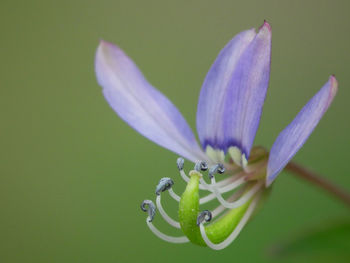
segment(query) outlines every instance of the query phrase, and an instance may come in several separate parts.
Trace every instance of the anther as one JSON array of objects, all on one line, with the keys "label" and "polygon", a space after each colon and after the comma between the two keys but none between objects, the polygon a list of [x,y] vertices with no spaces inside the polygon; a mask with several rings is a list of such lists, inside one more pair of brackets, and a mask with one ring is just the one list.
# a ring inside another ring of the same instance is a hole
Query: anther
[{"label": "anther", "polygon": [[180,156],[177,160],[177,166],[180,172],[181,170],[182,172],[184,165],[184,159],[181,157]]},{"label": "anther", "polygon": [[[151,222],[153,221],[156,211],[156,207],[152,201],[150,200],[144,200],[141,205],[141,210],[145,212],[148,212],[149,218],[149,220],[147,221]],[[146,207],[147,205],[148,207],[148,208]]]},{"label": "anther", "polygon": [[202,171],[206,171],[208,168],[208,166],[206,162],[202,161],[198,161],[198,163],[197,161],[194,167],[194,171],[195,170],[199,172]]},{"label": "anther", "polygon": [[223,174],[225,171],[224,165],[219,163],[220,164],[217,164],[211,167],[208,174],[209,176],[209,178],[213,178],[214,174],[219,173],[219,174]]},{"label": "anther", "polygon": [[202,222],[203,224],[203,221],[207,222],[211,221],[212,217],[212,215],[210,211],[209,210],[205,210],[203,211],[198,215],[197,220],[197,226],[199,226]]},{"label": "anther", "polygon": [[160,195],[160,193],[170,189],[174,183],[172,179],[167,177],[165,177],[161,179],[160,180],[157,186],[155,191],[156,195]]}]

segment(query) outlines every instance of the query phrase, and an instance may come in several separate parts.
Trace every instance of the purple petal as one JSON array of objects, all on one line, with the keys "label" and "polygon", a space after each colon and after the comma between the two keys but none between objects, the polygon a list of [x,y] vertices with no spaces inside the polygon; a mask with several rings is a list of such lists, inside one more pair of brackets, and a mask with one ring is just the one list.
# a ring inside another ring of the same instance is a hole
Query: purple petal
[{"label": "purple petal", "polygon": [[271,38],[271,28],[266,21],[256,34],[254,29],[242,32],[233,38],[220,53],[207,75],[200,94],[197,115],[197,128],[200,140],[204,149],[209,146],[215,149],[219,149],[230,153],[234,160],[244,164],[244,159],[248,159],[249,155],[258,126],[267,89],[269,80],[270,62]]},{"label": "purple petal", "polygon": [[279,173],[288,163],[305,142],[329,107],[337,91],[338,83],[334,76],[331,76],[328,81],[314,97],[305,105],[292,122],[281,132],[272,146],[269,158],[267,173],[266,185],[269,186],[277,176]]},{"label": "purple petal", "polygon": [[96,54],[95,66],[98,82],[103,88],[103,94],[110,105],[118,115],[132,127],[144,136],[156,143],[192,161],[200,159],[205,159],[205,155],[199,146],[190,128],[185,120],[175,106],[161,93],[149,84],[138,68],[128,56],[119,48],[113,44],[101,41]]}]

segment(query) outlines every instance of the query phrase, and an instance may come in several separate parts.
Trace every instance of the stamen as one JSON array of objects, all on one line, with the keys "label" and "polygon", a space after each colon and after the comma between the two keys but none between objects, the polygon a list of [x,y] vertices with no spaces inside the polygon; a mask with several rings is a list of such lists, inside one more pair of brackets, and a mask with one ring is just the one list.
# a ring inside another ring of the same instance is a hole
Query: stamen
[{"label": "stamen", "polygon": [[[214,187],[214,193],[219,202],[225,207],[229,209],[237,208],[238,207],[246,203],[253,195],[257,193],[259,189],[263,186],[263,181],[262,181],[258,183],[257,183],[249,190],[238,200],[233,202],[227,202],[222,196],[218,189]],[[213,176],[212,181],[214,183],[215,183],[215,179]]]},{"label": "stamen", "polygon": [[[243,168],[233,170],[234,164],[230,163],[226,167],[220,163],[210,167],[208,174],[211,183],[207,183],[203,178],[202,172],[208,170],[208,164],[204,161],[197,161],[187,176],[184,170],[184,158],[177,158],[177,167],[182,178],[188,183],[185,192],[180,196],[175,193],[172,188],[174,182],[171,178],[165,177],[160,180],[155,189],[156,199],[156,206],[151,200],[144,200],[141,205],[141,209],[148,214],[146,222],[151,231],[159,238],[168,242],[177,243],[185,243],[190,241],[196,244],[202,245],[206,244],[213,249],[222,249],[229,245],[237,236],[250,217],[256,205],[258,195],[257,194],[262,188],[265,180],[255,181],[254,177],[251,182],[246,182],[249,175]],[[164,220],[172,226],[183,231],[185,236],[177,237],[169,236],[159,231],[152,223],[157,209]],[[161,194],[166,191],[169,191],[169,195],[179,203],[179,222],[170,217],[165,211],[161,202]],[[205,210],[199,213],[199,205],[210,201],[216,198],[219,202],[219,204],[212,212]],[[225,168],[227,168],[229,177],[216,183],[215,174],[221,174],[225,172]],[[221,214],[221,217],[213,223],[204,228],[204,223],[210,221]],[[207,190],[211,192],[200,199],[199,190]],[[226,201],[223,197],[222,194],[231,191],[235,191]],[[259,165],[259,174],[261,163],[258,161],[252,165]],[[252,174],[257,175],[256,170],[252,170]],[[208,237],[206,234],[206,228],[208,232]],[[222,214],[225,210],[228,213]]]},{"label": "stamen", "polygon": [[170,196],[175,200],[178,202],[179,202],[181,198],[179,198],[181,197],[177,195],[172,189],[171,187],[169,190],[169,192]]},{"label": "stamen", "polygon": [[194,167],[194,171],[195,170],[199,172],[202,171],[206,171],[208,168],[208,166],[206,162],[204,161],[200,161],[196,162],[196,163]]},{"label": "stamen", "polygon": [[209,178],[212,178],[216,173],[223,174],[225,172],[225,168],[223,164],[217,164],[213,166],[210,169],[208,174]]},{"label": "stamen", "polygon": [[183,170],[184,164],[184,159],[181,157],[180,156],[177,160],[177,166],[179,170],[179,171]]},{"label": "stamen", "polygon": [[211,201],[212,200],[216,198],[214,197],[216,197],[214,193],[210,193],[212,194],[209,194],[206,196],[202,198],[200,198],[199,202],[200,204],[204,204]]},{"label": "stamen", "polygon": [[181,228],[180,225],[180,223],[174,220],[170,217],[168,215],[163,208],[161,204],[161,195],[158,195],[156,199],[156,201],[157,207],[160,213],[166,222],[170,224],[172,226],[179,229]]},{"label": "stamen", "polygon": [[190,180],[188,176],[187,178],[187,176],[184,171],[185,170],[179,170],[180,172],[180,174],[183,179],[187,184],[189,180]]},{"label": "stamen", "polygon": [[198,215],[196,223],[197,225],[198,226],[204,222],[204,221],[207,222],[211,221],[212,217],[212,215],[210,211],[209,210],[205,210],[203,211]]},{"label": "stamen", "polygon": [[[239,175],[235,176],[232,183],[228,185],[227,186],[226,181],[228,181],[228,179],[232,180],[232,177],[224,180],[218,183],[217,184],[215,180],[213,183],[214,174],[219,173],[219,174],[223,174],[225,172],[225,168],[223,164],[216,164],[210,168],[208,175],[211,180],[211,184],[207,184],[202,177],[201,179],[200,177],[200,182],[202,186],[203,186],[208,190],[212,192],[214,192],[214,196],[211,194],[206,197],[202,201],[203,203],[205,199],[206,201],[207,202],[213,199],[215,195],[215,192],[224,193],[232,190],[238,187],[242,184],[245,183],[244,177],[239,178]],[[218,188],[218,186],[223,186],[222,188]]]},{"label": "stamen", "polygon": [[[243,177],[239,178],[245,172],[241,172],[235,176],[223,180],[217,183],[210,182],[211,184],[206,183],[203,178],[200,178],[200,182],[199,187],[200,190],[208,190],[214,192],[200,199],[200,204],[206,203],[214,199],[219,194],[225,193],[235,189],[246,182]],[[180,157],[177,159],[177,163],[180,173],[181,177],[188,183],[190,179],[185,173],[183,169],[184,163],[184,159]],[[224,173],[226,168],[221,164],[217,164],[211,168],[208,175],[212,178],[215,173]],[[200,161],[196,163],[195,167],[195,171],[200,172],[197,170],[208,168],[205,162]],[[178,202],[181,198],[172,191],[168,191],[172,197]],[[234,181],[232,183],[228,184],[230,181]],[[216,188],[216,187],[224,186],[220,188]]]},{"label": "stamen", "polygon": [[215,250],[219,250],[223,249],[232,243],[237,237],[251,216],[258,202],[259,198],[259,196],[252,201],[246,212],[234,230],[227,239],[222,242],[218,244],[215,244],[210,241],[206,234],[205,228],[202,221],[202,223],[200,223],[200,229],[201,235],[207,246]]},{"label": "stamen", "polygon": [[246,182],[245,178],[243,177],[239,178],[234,178],[233,182],[222,187],[216,187],[220,184],[215,182],[216,183],[207,184],[202,177],[201,179],[200,177],[200,183],[208,190],[212,192],[215,192],[215,188],[218,192],[223,193],[224,193],[232,190],[238,187],[242,184]]},{"label": "stamen", "polygon": [[186,236],[176,237],[169,236],[165,234],[164,234],[157,229],[150,221],[146,220],[147,224],[150,229],[156,236],[165,241],[172,243],[185,243],[189,242],[188,238]]},{"label": "stamen", "polygon": [[[190,179],[185,173],[183,169],[184,165],[184,159],[180,157],[177,160],[177,166],[179,170],[181,176],[183,180],[187,183],[188,183]],[[203,190],[207,190],[205,189],[207,188],[201,185],[199,185],[199,189]],[[204,166],[203,167],[204,169]]]},{"label": "stamen", "polygon": [[167,177],[163,177],[165,178],[161,178],[156,188],[156,190],[155,192],[157,196],[156,201],[157,207],[164,220],[174,227],[179,229],[181,228],[179,223],[168,216],[168,215],[163,208],[161,204],[161,197],[160,193],[171,189],[174,183],[172,179]]},{"label": "stamen", "polygon": [[[221,188],[219,188],[219,192],[221,193],[225,193],[230,191],[242,185],[246,181],[244,177],[241,177],[230,184],[225,186]],[[216,187],[216,184],[214,184],[213,187]]]},{"label": "stamen", "polygon": [[216,186],[217,184],[212,185],[214,184],[208,185],[210,184],[206,184],[202,178],[200,180],[203,184],[205,183],[206,185],[208,190],[214,192],[200,199],[200,204],[203,204],[215,199],[216,195],[215,191],[219,192],[220,194],[228,192],[237,188],[246,182],[243,176],[242,178],[237,179],[230,184],[225,186],[221,188],[216,188]]},{"label": "stamen", "polygon": [[229,176],[231,177],[225,179],[218,182],[217,182],[215,186],[220,187],[225,186],[232,182],[236,180],[243,175],[244,175],[244,172],[240,172],[242,173],[239,173],[233,176]]},{"label": "stamen", "polygon": [[[180,196],[177,195],[172,189],[172,187],[174,183],[172,179],[171,178],[163,177],[159,182],[156,188],[156,192],[155,190],[156,195],[160,195],[160,193],[165,191],[168,190],[171,197],[178,202],[180,201]],[[180,160],[180,168],[181,166],[181,161],[182,163],[182,168],[183,166],[183,160],[182,158],[178,158],[178,164]],[[179,165],[178,166],[179,168]]]},{"label": "stamen", "polygon": [[[150,222],[152,222],[154,218],[156,212],[156,208],[154,204],[151,200],[144,200],[141,205],[141,207],[142,211],[147,212],[148,212],[148,216],[149,215],[147,219]],[[146,207],[147,205],[148,207],[148,208]]]},{"label": "stamen", "polygon": [[160,193],[165,191],[171,189],[171,188],[174,183],[172,179],[167,177],[163,177],[165,178],[161,178],[156,188],[156,192],[155,190],[156,195],[160,195]]},{"label": "stamen", "polygon": [[[243,193],[245,189],[240,189],[238,190],[227,199],[228,202],[231,202],[237,200],[238,197]],[[220,204],[219,206],[215,208],[212,212],[212,217],[214,218],[216,217],[226,209],[223,205]]]},{"label": "stamen", "polygon": [[[231,209],[236,208],[244,204],[259,190],[262,185],[262,183],[258,183],[248,191],[238,200],[234,202],[228,202],[223,198],[221,194],[234,189],[245,183],[245,181],[244,177],[241,178],[233,182],[233,183],[222,188],[217,188],[216,186],[217,184],[214,175],[216,172],[220,172],[219,173],[224,171],[223,165],[218,164],[210,168],[209,175],[211,179],[211,183],[210,185],[205,182],[201,177],[200,180],[201,182],[208,190],[213,192],[215,196],[222,205],[227,208]],[[211,194],[206,197],[203,197],[206,199],[199,200],[203,202],[208,202],[214,198]]]},{"label": "stamen", "polygon": [[[234,189],[239,186],[245,182],[245,180],[243,177],[239,179],[230,177],[216,184],[216,185],[220,185],[223,181],[224,184],[223,185],[230,181],[234,181],[233,182],[225,186],[226,187],[219,188],[220,193],[225,193],[230,191]],[[201,198],[200,200],[200,204],[204,204],[214,199],[215,199],[216,195],[213,193],[211,193],[206,196]],[[181,197],[174,192],[172,188],[170,188],[168,192],[173,199],[178,202],[180,201]],[[207,185],[210,186],[211,188],[211,185]]]},{"label": "stamen", "polygon": [[[208,174],[209,178],[212,178],[216,172],[221,174],[225,172],[225,169],[223,165],[222,164],[218,164],[211,167]],[[213,188],[213,186],[206,183],[203,178],[200,178],[200,183],[208,190],[213,192],[212,186]],[[196,165],[197,167],[197,164]]]},{"label": "stamen", "polygon": [[184,159],[181,157],[180,156],[177,160],[177,166],[181,176],[186,183],[188,183],[189,179],[185,173],[183,169],[184,165]]},{"label": "stamen", "polygon": [[[181,157],[180,156],[177,160],[177,166],[179,170],[181,176],[183,180],[187,183],[189,182],[190,178],[188,177],[183,169],[184,165],[184,159]],[[234,177],[242,176],[240,175],[245,173],[244,172],[240,172],[240,173],[233,177],[234,176],[225,179],[221,181],[216,184],[217,187],[226,186],[228,185],[226,184],[233,180],[237,180]],[[199,187],[200,190],[210,190],[208,189],[212,186],[208,184],[202,179],[201,179]],[[222,173],[226,170],[225,169],[222,164],[219,164],[219,166],[217,171],[218,173]],[[195,169],[196,171],[201,172],[197,170],[196,169],[196,164],[198,167],[201,166],[202,166],[204,170],[206,163],[204,162],[200,162],[205,164],[199,164],[199,161],[198,164],[196,162]],[[176,201],[177,199],[173,197]]]},{"label": "stamen", "polygon": [[156,236],[165,241],[173,243],[184,243],[189,242],[188,238],[186,236],[178,237],[174,237],[164,234],[157,229],[152,223],[153,220],[156,212],[156,208],[154,204],[151,200],[144,200],[141,205],[141,207],[142,211],[147,212],[149,216],[147,217],[146,222],[149,228]]}]

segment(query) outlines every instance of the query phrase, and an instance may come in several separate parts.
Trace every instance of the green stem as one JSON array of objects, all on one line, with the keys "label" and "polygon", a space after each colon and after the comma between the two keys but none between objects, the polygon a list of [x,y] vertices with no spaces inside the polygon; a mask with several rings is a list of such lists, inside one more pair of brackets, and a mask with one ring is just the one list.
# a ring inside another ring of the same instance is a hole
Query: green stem
[{"label": "green stem", "polygon": [[303,179],[304,179],[326,191],[350,207],[350,196],[349,192],[317,174],[305,168],[294,162],[290,162],[286,167],[285,169],[290,172],[291,172],[296,175]]}]

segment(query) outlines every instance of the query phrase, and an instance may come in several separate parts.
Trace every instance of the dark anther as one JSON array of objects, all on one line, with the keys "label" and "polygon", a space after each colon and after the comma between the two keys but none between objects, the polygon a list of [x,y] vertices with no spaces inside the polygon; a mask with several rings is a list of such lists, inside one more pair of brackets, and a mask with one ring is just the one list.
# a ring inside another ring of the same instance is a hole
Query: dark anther
[{"label": "dark anther", "polygon": [[181,170],[182,172],[184,165],[184,159],[181,157],[180,156],[177,160],[177,166],[180,172]]},{"label": "dark anther", "polygon": [[206,210],[203,211],[198,215],[197,220],[197,226],[199,226],[203,221],[207,222],[211,221],[212,217],[212,215],[210,211]]},{"label": "dark anther", "polygon": [[202,161],[197,161],[199,162],[196,162],[194,169],[199,172],[202,171],[206,171],[208,168],[208,166],[206,162]]},{"label": "dark anther", "polygon": [[156,195],[160,195],[160,193],[170,189],[174,183],[172,179],[167,177],[165,177],[161,179],[160,180],[157,186],[155,191]]},{"label": "dark anther", "polygon": [[[154,218],[156,211],[156,207],[152,201],[150,200],[144,200],[141,205],[141,207],[142,211],[147,212],[148,212],[149,218],[149,222],[152,222]],[[147,205],[148,207],[148,208],[146,207]]]},{"label": "dark anther", "polygon": [[219,163],[220,164],[217,164],[211,167],[208,174],[210,179],[211,178],[217,173],[222,174],[226,171],[225,170],[224,165]]}]

